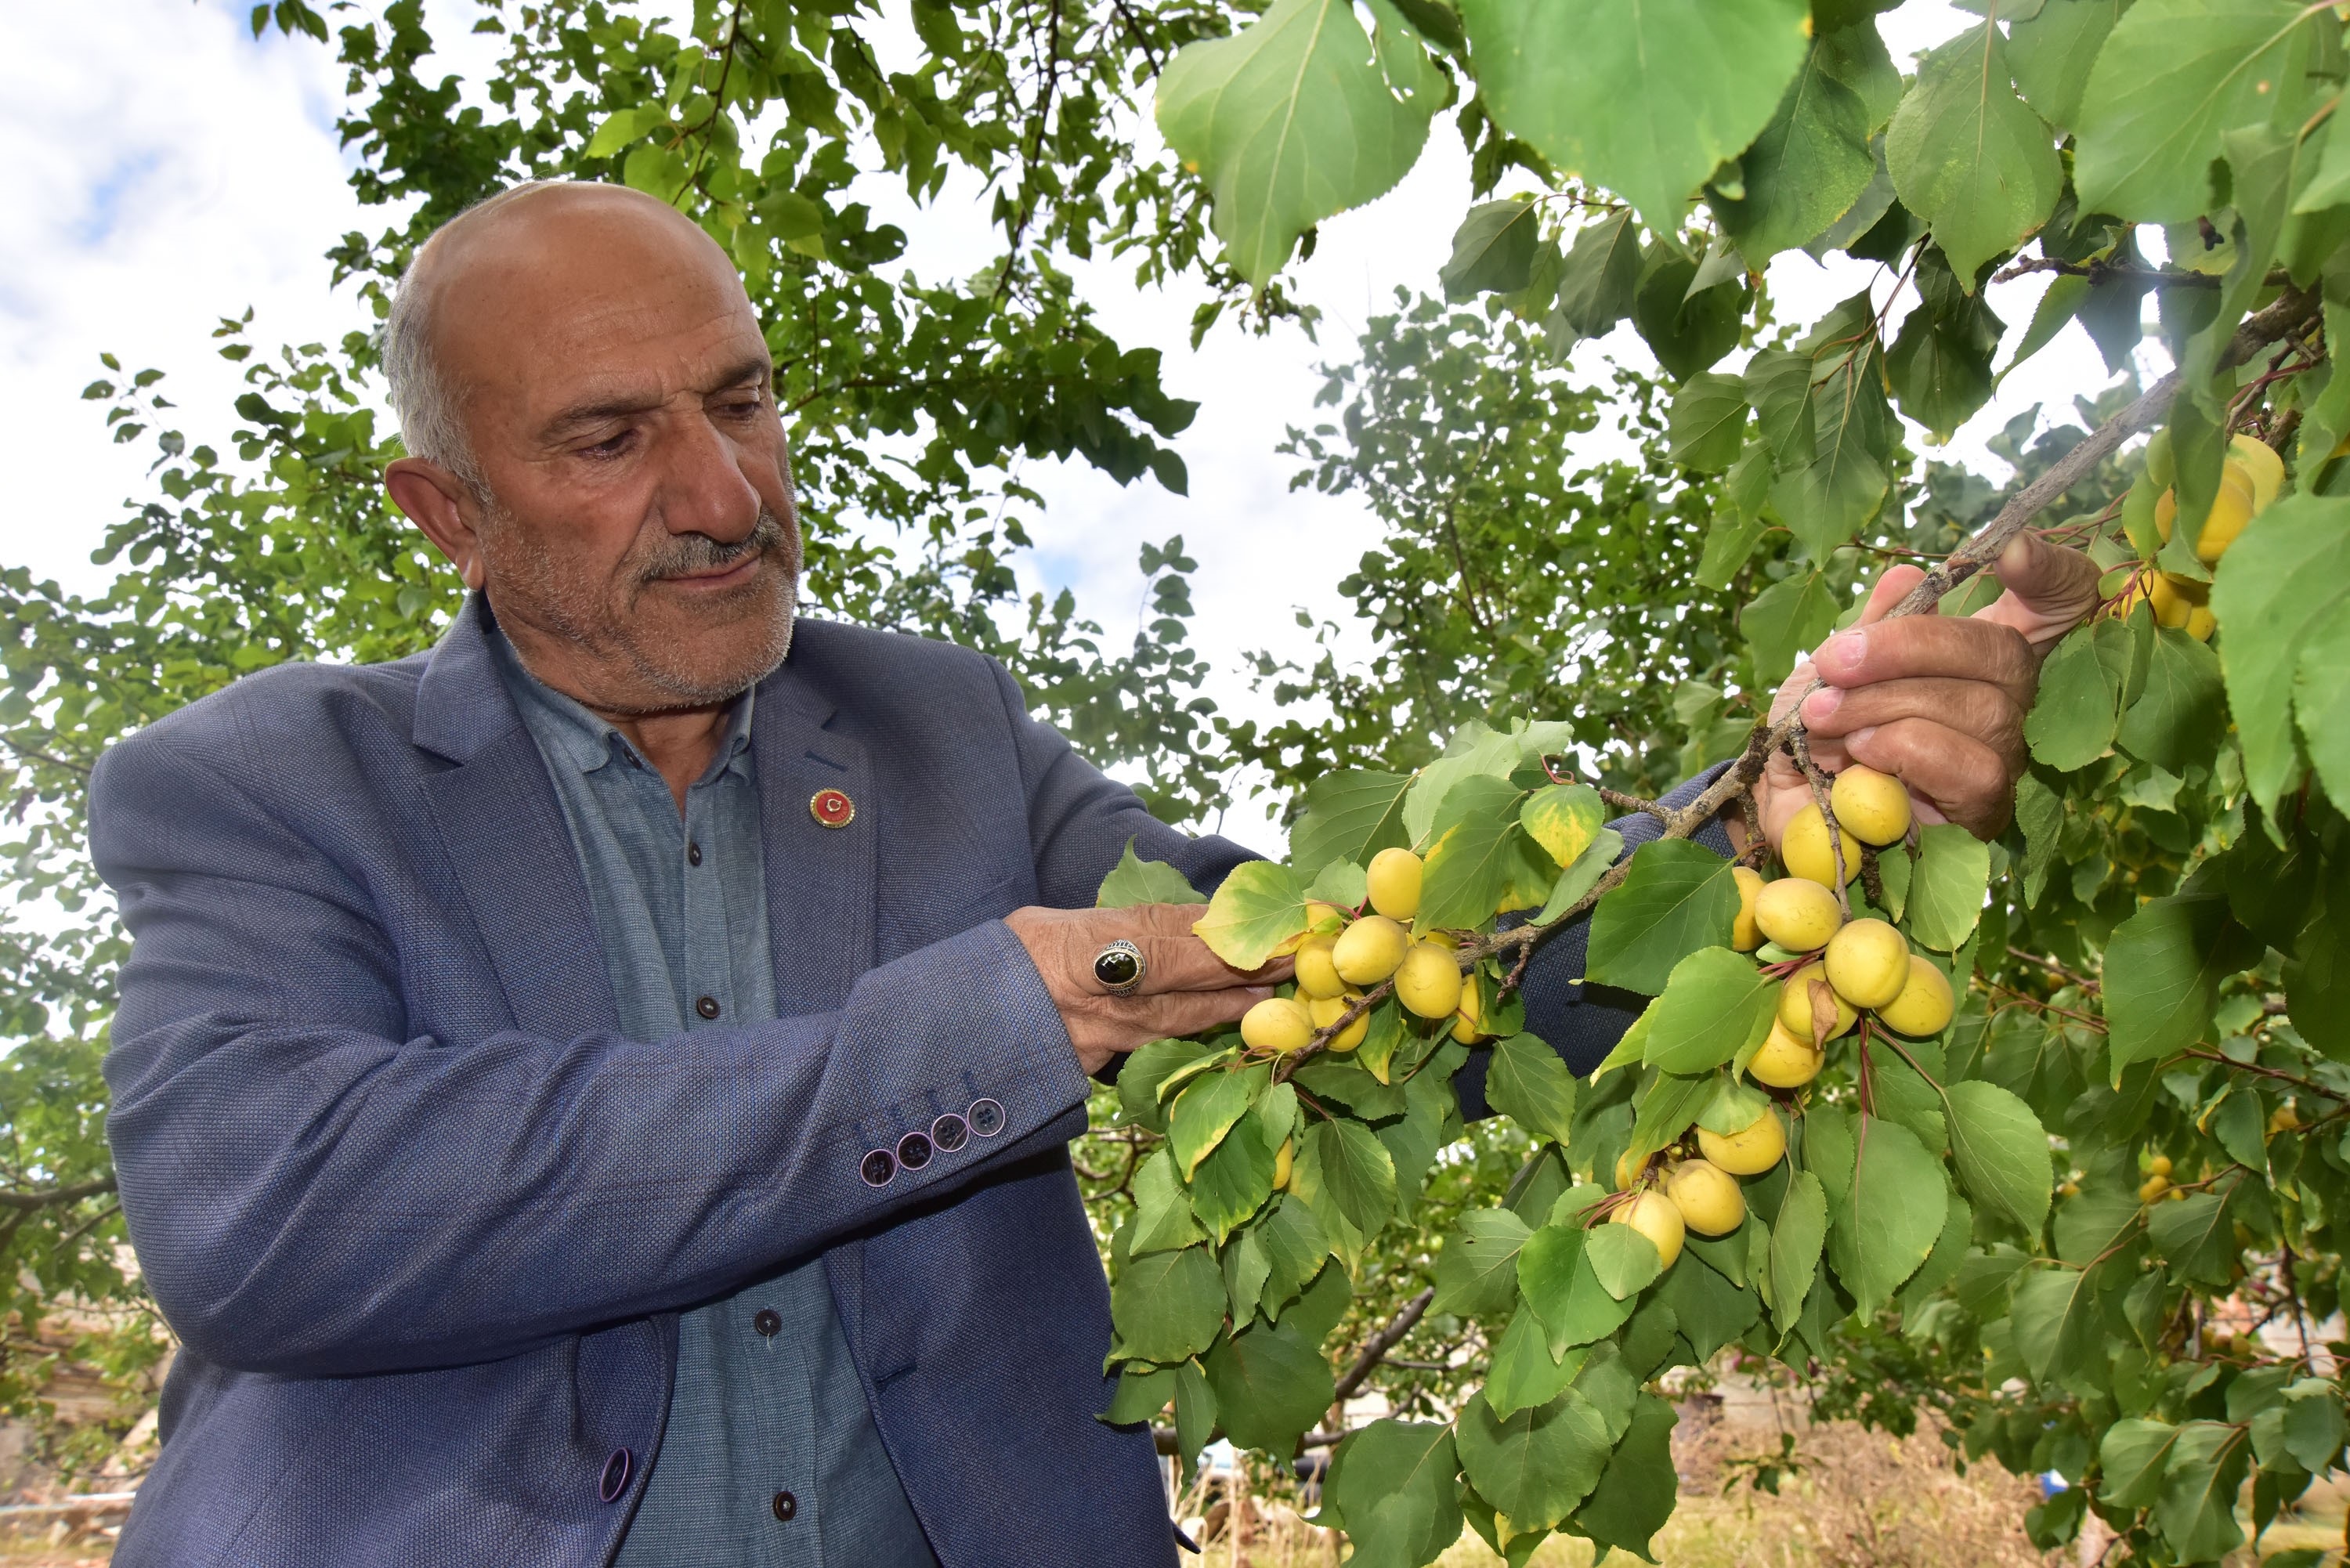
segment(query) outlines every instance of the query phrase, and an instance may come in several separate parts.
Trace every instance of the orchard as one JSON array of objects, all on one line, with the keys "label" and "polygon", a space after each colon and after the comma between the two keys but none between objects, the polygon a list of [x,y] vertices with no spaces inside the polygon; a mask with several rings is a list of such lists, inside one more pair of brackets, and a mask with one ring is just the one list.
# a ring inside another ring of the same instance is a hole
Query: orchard
[{"label": "orchard", "polygon": [[[1820,1407],[1904,1433],[1930,1418],[1964,1459],[2064,1480],[2024,1525],[2049,1550],[2102,1520],[2113,1563],[2205,1563],[2242,1547],[2343,1459],[2341,1234],[2350,1186],[2350,385],[2329,358],[2350,317],[2350,35],[2336,7],[2282,0],[1970,0],[1960,31],[1905,68],[1886,43],[1918,7],[1851,0],[1291,0],[1234,12],[1182,0],[916,0],[909,6],[698,1],[672,19],[591,0],[481,8],[497,65],[477,81],[444,75],[424,5],[322,12],[291,0],[251,16],[348,68],[338,128],[382,226],[329,252],[355,318],[344,339],[265,350],[234,314],[217,334],[246,386],[229,409],[184,409],[113,355],[84,394],[155,467],[104,538],[113,586],[84,597],[7,568],[0,736],[11,890],[57,917],[0,929],[0,1253],[26,1336],[69,1303],[78,1358],[135,1393],[163,1341],[120,1250],[99,1069],[122,942],[81,853],[88,768],[112,740],[253,670],[291,659],[387,659],[430,646],[460,599],[456,583],[384,503],[375,321],[424,233],[515,178],[620,180],[687,210],[734,256],[770,336],[809,528],[807,601],[831,615],[956,639],[1003,659],[1040,711],[1170,821],[1206,823],[1249,778],[1287,805],[1288,846],[1201,895],[1129,853],[1099,900],[1198,903],[1200,936],[1235,966],[1292,956],[1296,978],[1231,1030],[1136,1051],[1076,1152],[1113,1283],[1106,1420],[1159,1425],[1187,1458],[1220,1436],[1277,1464],[1327,1450],[1321,1509],[1365,1567],[1428,1564],[1471,1528],[1514,1565],[1558,1532],[1647,1557],[1676,1504],[1667,1376],[1733,1355],[1804,1384]],[[1381,537],[1338,581],[1374,651],[1246,659],[1280,717],[1241,721],[1201,696],[1183,541],[1144,545],[1145,628],[1122,649],[1068,596],[1020,593],[1030,462],[1082,461],[1119,481],[1182,491],[1180,372],[1102,327],[1070,265],[1106,256],[1201,297],[1193,338],[1311,320],[1292,293],[1328,219],[1390,192],[1440,133],[1463,138],[1474,184],[1445,266],[1327,369],[1325,420],[1287,433],[1301,485],[1362,499]],[[2045,659],[2012,821],[1974,832],[1917,809],[1898,778],[1814,763],[1802,720],[1770,699],[1887,567],[1925,569],[1883,615],[1966,615],[1996,592],[1987,569],[2024,529],[2089,553],[2100,604]],[[2085,333],[2113,380],[2066,388],[2082,426],[2022,420],[1991,439],[2014,482],[1972,475],[1926,451],[1981,416],[2005,376]],[[1550,942],[1582,944],[1586,991],[1631,1022],[1587,1079],[1525,1026],[1527,970]],[[881,180],[916,206],[985,191],[999,254],[974,276],[928,277],[858,192]],[[1856,291],[1814,319],[1790,319],[1770,265],[1790,252],[1834,265]],[[1750,805],[1766,769],[1796,770],[1814,803],[1771,840]],[[1659,368],[1578,374],[1568,353],[1615,333]],[[48,1364],[11,1348],[0,1401],[35,1410]],[[1332,1415],[1372,1391],[1394,1414],[1347,1430]],[[59,1440],[97,1459],[131,1421]],[[1497,1116],[1462,1117],[1463,1072]],[[1603,426],[1636,455],[1585,456]]]}]

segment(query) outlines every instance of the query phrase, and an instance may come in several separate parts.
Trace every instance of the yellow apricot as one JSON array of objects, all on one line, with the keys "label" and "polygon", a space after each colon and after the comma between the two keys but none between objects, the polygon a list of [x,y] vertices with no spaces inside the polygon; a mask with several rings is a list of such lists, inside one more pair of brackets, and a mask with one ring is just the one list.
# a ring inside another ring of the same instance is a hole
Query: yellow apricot
[{"label": "yellow apricot", "polygon": [[[1336,997],[1312,999],[1307,1004],[1308,1013],[1316,1031],[1336,1024],[1355,1002],[1360,1000],[1360,993],[1350,992]],[[1328,1043],[1326,1049],[1335,1054],[1353,1051],[1366,1036],[1370,1014],[1367,1010]]]},{"label": "yellow apricot", "polygon": [[1895,928],[1882,919],[1864,919],[1848,922],[1831,939],[1824,954],[1826,978],[1838,995],[1856,1007],[1881,1008],[1897,1000],[1909,978],[1908,942]]},{"label": "yellow apricot", "polygon": [[1408,848],[1389,847],[1374,856],[1367,871],[1367,899],[1374,912],[1399,921],[1409,920],[1417,915],[1421,896],[1423,862]]},{"label": "yellow apricot", "polygon": [[1908,788],[1896,776],[1854,763],[1836,775],[1831,788],[1831,805],[1839,825],[1866,844],[1881,846],[1898,843],[1907,833],[1912,817]]},{"label": "yellow apricot", "polygon": [[1395,971],[1395,995],[1404,1007],[1419,1017],[1432,1019],[1448,1017],[1458,1010],[1462,992],[1462,976],[1453,953],[1434,943],[1416,943]]},{"label": "yellow apricot", "polygon": [[[2230,460],[2223,469],[2222,483],[2196,539],[2197,557],[2207,565],[2216,563],[2255,513],[2253,481],[2242,465]],[[2169,540],[2176,520],[2176,498],[2168,495],[2157,504],[2155,514],[2158,531],[2165,544]]]},{"label": "yellow apricot", "polygon": [[[1835,885],[1835,863],[1824,816],[1817,804],[1805,805],[1789,824],[1780,844],[1780,857],[1790,874],[1831,888]],[[1848,830],[1840,831],[1844,857],[1844,868],[1846,881],[1858,875],[1860,867],[1860,846]]]},{"label": "yellow apricot", "polygon": [[1287,1190],[1292,1174],[1294,1158],[1294,1138],[1285,1140],[1276,1154],[1273,1182],[1274,1190]]},{"label": "yellow apricot", "polygon": [[1299,991],[1310,997],[1331,997],[1342,994],[1347,988],[1334,968],[1333,954],[1337,938],[1329,935],[1318,934],[1308,937],[1295,956],[1295,972]]},{"label": "yellow apricot", "polygon": [[1825,1052],[1786,1030],[1783,1023],[1774,1019],[1768,1036],[1750,1063],[1747,1072],[1759,1083],[1776,1088],[1796,1088],[1813,1080],[1824,1067]]},{"label": "yellow apricot", "polygon": [[1618,1206],[1610,1216],[1609,1222],[1628,1225],[1647,1237],[1656,1247],[1664,1268],[1669,1269],[1680,1254],[1685,1241],[1686,1224],[1679,1206],[1661,1193],[1648,1189]]},{"label": "yellow apricot", "polygon": [[[1794,973],[1783,983],[1776,1016],[1790,1034],[1802,1041],[1817,1041],[1839,1037],[1851,1030],[1857,1022],[1857,1010],[1828,982],[1825,965],[1814,961]],[[1826,996],[1834,1010],[1833,1021],[1823,1033],[1817,1018],[1818,993],[1813,989],[1815,983],[1827,986]]]},{"label": "yellow apricot", "polygon": [[2168,1156],[2157,1155],[2150,1159],[2148,1168],[2151,1174],[2167,1178],[2170,1175],[2174,1168],[2171,1160]]},{"label": "yellow apricot", "polygon": [[1736,1176],[1758,1175],[1775,1167],[1785,1155],[1786,1144],[1785,1128],[1773,1110],[1766,1106],[1750,1127],[1731,1135],[1719,1135],[1700,1127],[1696,1133],[1700,1152],[1712,1164]]},{"label": "yellow apricot", "polygon": [[1741,1187],[1733,1176],[1702,1158],[1683,1162],[1666,1179],[1664,1190],[1680,1214],[1687,1229],[1709,1236],[1726,1235],[1743,1223],[1746,1206]]},{"label": "yellow apricot", "polygon": [[2286,476],[2281,456],[2264,441],[2249,432],[2239,432],[2232,437],[2231,456],[2241,466],[2250,483],[2252,493],[2254,514],[2265,510],[2280,493]]},{"label": "yellow apricot", "polygon": [[1938,1033],[1948,1025],[1955,1011],[1952,987],[1940,970],[1919,955],[1911,954],[1906,983],[1894,1001],[1877,1009],[1877,1021],[1901,1034],[1922,1037]]},{"label": "yellow apricot", "polygon": [[2171,1183],[2165,1176],[2156,1175],[2148,1178],[2138,1189],[2138,1196],[2142,1204],[2160,1200],[2171,1189]]},{"label": "yellow apricot", "polygon": [[1253,1048],[1284,1054],[1295,1052],[1308,1043],[1315,1028],[1305,1004],[1290,998],[1273,997],[1256,1003],[1244,1014],[1240,1025],[1243,1042]]},{"label": "yellow apricot", "polygon": [[1793,876],[1766,884],[1755,902],[1755,922],[1762,936],[1792,951],[1809,951],[1824,947],[1845,919],[1833,891],[1820,882]]},{"label": "yellow apricot", "polygon": [[1482,1002],[1480,988],[1471,978],[1464,977],[1451,1035],[1458,1042],[1473,1044],[1489,1037],[1482,1030]]},{"label": "yellow apricot", "polygon": [[1334,935],[1342,929],[1347,919],[1347,912],[1336,906],[1319,900],[1311,900],[1306,903],[1307,928],[1312,933]]},{"label": "yellow apricot", "polygon": [[2216,617],[2207,606],[2197,606],[2190,609],[2183,629],[2197,641],[2209,641],[2216,628]]},{"label": "yellow apricot", "polygon": [[1648,1167],[1649,1159],[1645,1158],[1637,1162],[1633,1158],[1632,1151],[1628,1147],[1618,1158],[1615,1167],[1615,1186],[1617,1190],[1627,1190],[1632,1187]]},{"label": "yellow apricot", "polygon": [[1356,986],[1375,985],[1395,972],[1411,945],[1407,929],[1391,918],[1374,914],[1354,921],[1337,939],[1332,953],[1333,967],[1341,980]]},{"label": "yellow apricot", "polygon": [[1740,907],[1733,922],[1732,947],[1741,951],[1750,951],[1760,946],[1764,939],[1756,923],[1757,899],[1765,884],[1759,873],[1745,866],[1734,866],[1731,871],[1740,897]]}]

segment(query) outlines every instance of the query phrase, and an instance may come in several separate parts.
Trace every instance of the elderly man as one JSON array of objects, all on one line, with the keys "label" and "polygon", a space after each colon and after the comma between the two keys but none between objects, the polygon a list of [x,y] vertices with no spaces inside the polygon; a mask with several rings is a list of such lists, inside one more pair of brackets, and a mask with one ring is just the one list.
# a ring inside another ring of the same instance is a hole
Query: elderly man
[{"label": "elderly man", "polygon": [[[451,223],[418,255],[387,325],[386,358],[408,448],[387,486],[473,591],[431,654],[373,668],[286,667],[241,680],[109,753],[94,782],[94,847],[134,936],[109,1065],[122,1199],[148,1280],[183,1346],[164,1396],[162,1451],[120,1542],[117,1568],[254,1564],[893,1567],[1171,1563],[1175,1550],[1147,1431],[1102,1426],[1107,1294],[1065,1146],[1082,1128],[1089,1075],[1142,1042],[1237,1019],[1273,977],[1229,971],[1188,934],[1189,911],[1087,908],[1126,843],[1211,887],[1244,852],[1167,829],[1031,717],[1004,671],[965,649],[795,617],[800,549],[769,355],[741,285],[716,244],[660,202],[605,186],[518,187]],[[2004,821],[2036,651],[2085,607],[2090,575],[2078,558],[2031,545],[2004,564],[2011,594],[1983,618],[1906,620],[1830,642],[1815,732],[1908,780],[1931,808],[1988,832]],[[1623,1027],[1623,1015],[1575,1002],[1572,940],[1536,973],[1535,1026],[1589,1053]],[[1139,992],[1114,995],[1095,959],[1125,938],[1148,963]],[[1783,780],[1768,787],[1773,822],[1798,802]]]}]

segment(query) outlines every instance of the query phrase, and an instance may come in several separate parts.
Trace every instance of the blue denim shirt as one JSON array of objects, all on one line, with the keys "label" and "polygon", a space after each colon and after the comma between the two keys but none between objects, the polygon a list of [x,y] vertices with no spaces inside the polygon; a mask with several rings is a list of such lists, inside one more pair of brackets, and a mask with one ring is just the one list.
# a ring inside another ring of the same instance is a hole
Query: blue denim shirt
[{"label": "blue denim shirt", "polygon": [[[664,1436],[640,1506],[613,1562],[619,1568],[935,1568],[935,1560],[879,1440],[817,1257],[680,1316],[677,1373]],[[531,677],[502,634],[492,633],[502,675],[547,766],[581,865],[624,1033],[647,1044],[743,1017],[776,1016],[758,791],[750,742],[753,693],[739,699],[712,765],[688,790],[682,817],[667,783],[608,722]]]}]

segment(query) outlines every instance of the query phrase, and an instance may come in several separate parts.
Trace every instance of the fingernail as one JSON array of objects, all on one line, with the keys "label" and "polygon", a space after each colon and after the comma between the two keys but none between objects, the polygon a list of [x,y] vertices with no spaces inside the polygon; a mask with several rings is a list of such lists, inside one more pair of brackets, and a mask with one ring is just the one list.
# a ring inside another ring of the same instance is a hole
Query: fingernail
[{"label": "fingernail", "polygon": [[1854,731],[1844,738],[1845,747],[1848,753],[1856,753],[1856,749],[1866,744],[1876,732],[1876,726],[1869,726]]},{"label": "fingernail", "polygon": [[1824,670],[1832,668],[1841,671],[1848,671],[1857,667],[1861,661],[1866,649],[1866,632],[1864,628],[1854,628],[1835,635],[1822,645],[1817,660]]},{"label": "fingernail", "polygon": [[1835,711],[1845,700],[1842,690],[1830,688],[1812,694],[1804,703],[1803,717],[1807,723],[1816,724],[1825,720]]}]

